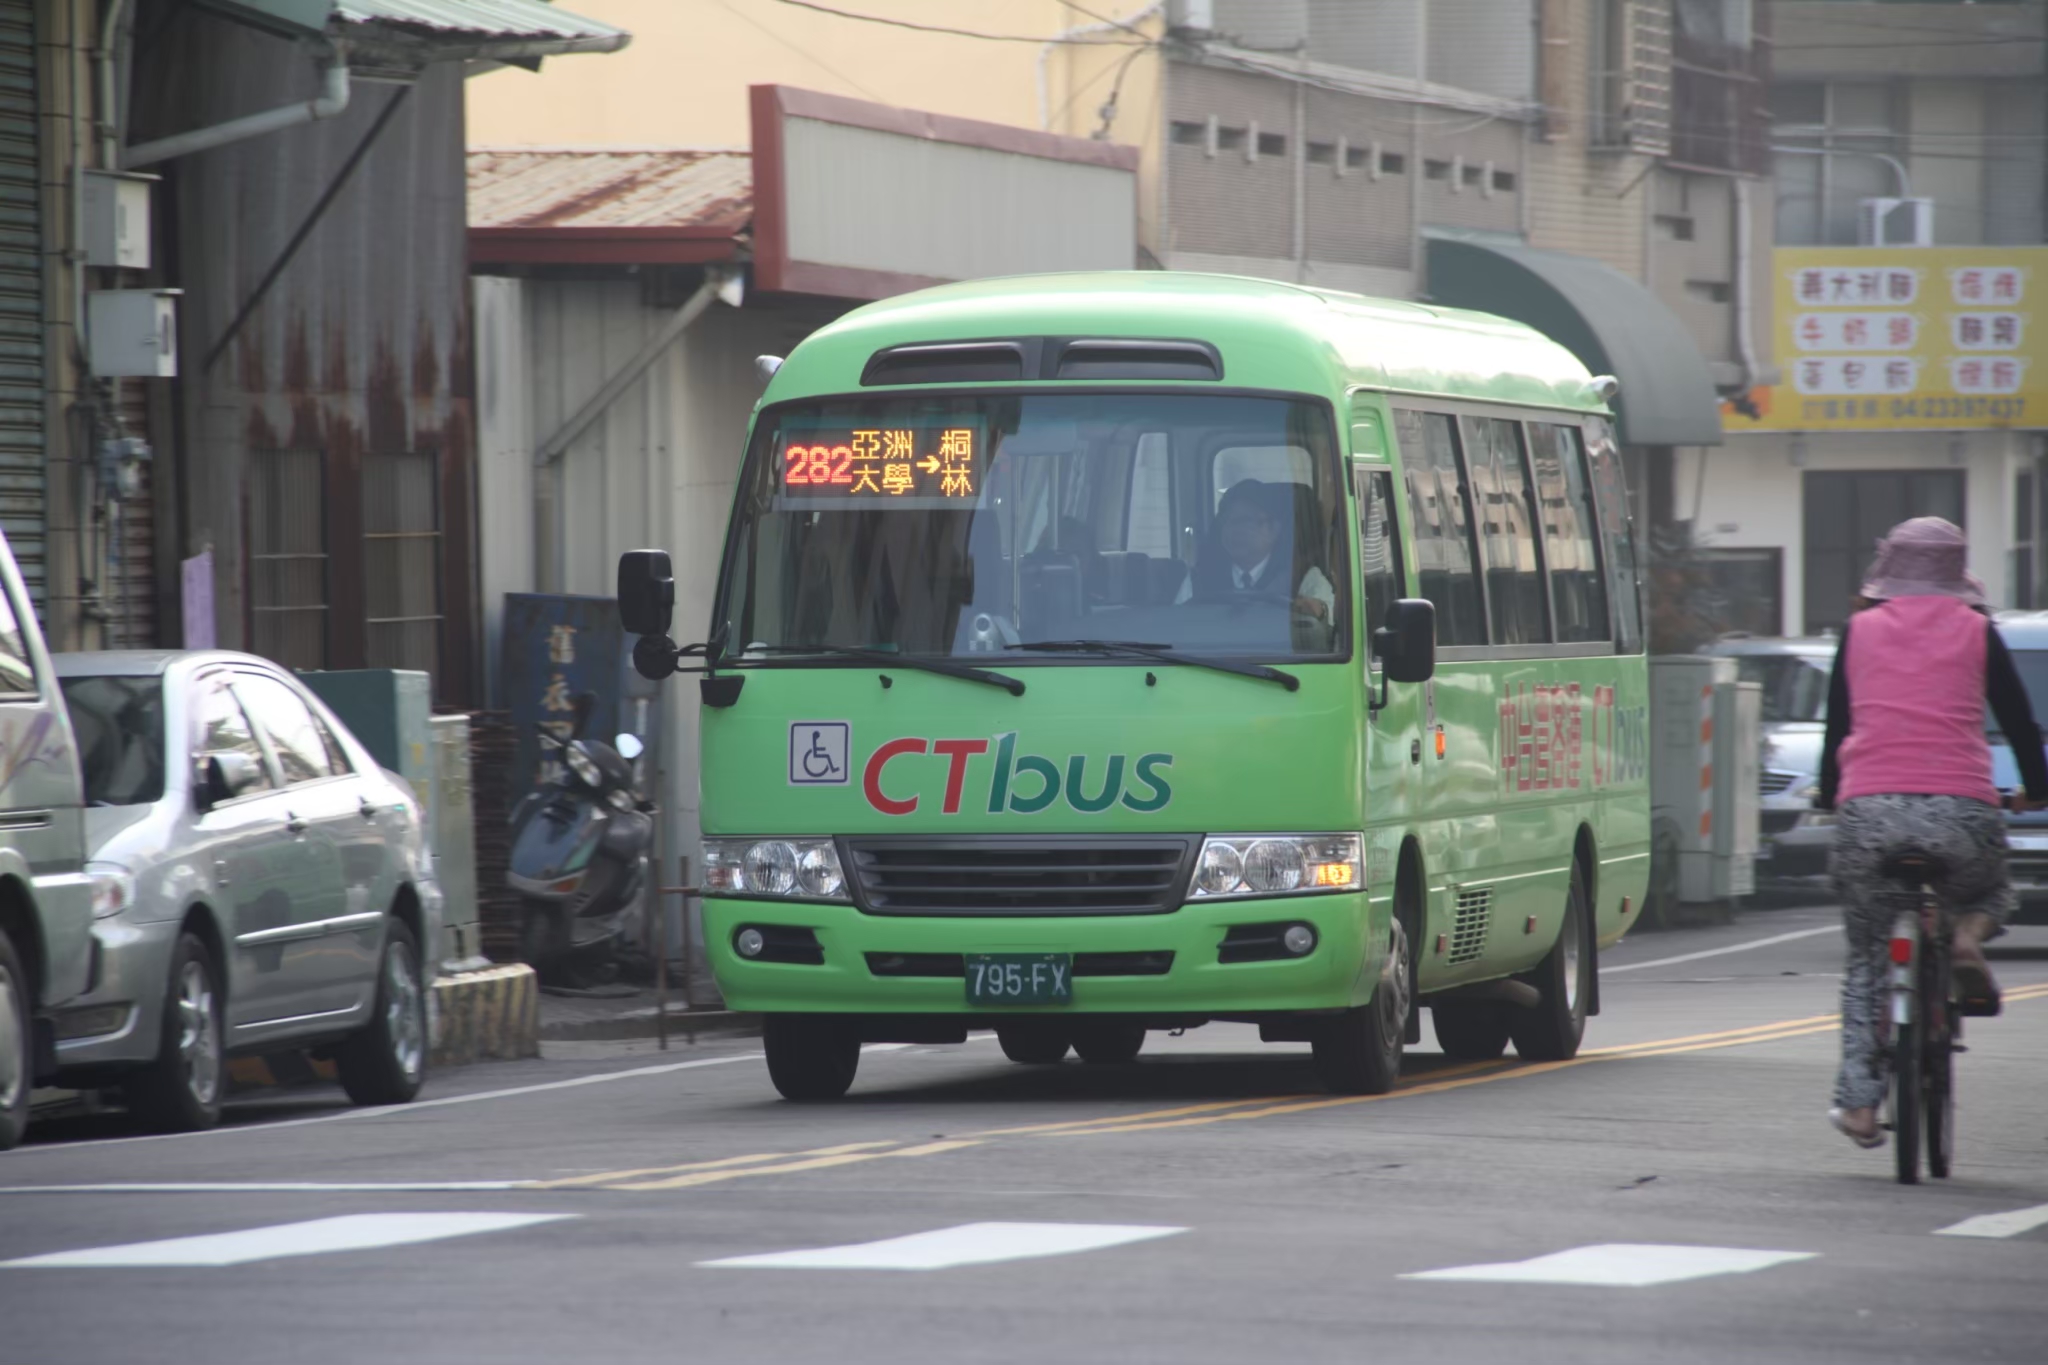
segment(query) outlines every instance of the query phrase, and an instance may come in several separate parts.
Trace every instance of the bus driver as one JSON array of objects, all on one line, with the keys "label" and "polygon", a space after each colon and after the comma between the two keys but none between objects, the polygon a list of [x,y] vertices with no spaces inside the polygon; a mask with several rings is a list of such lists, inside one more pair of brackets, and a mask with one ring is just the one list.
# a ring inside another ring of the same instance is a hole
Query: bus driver
[{"label": "bus driver", "polygon": [[[1321,568],[1308,560],[1300,537],[1292,534],[1294,485],[1244,479],[1231,486],[1219,500],[1213,534],[1198,550],[1193,572],[1175,597],[1176,606],[1194,600],[1214,600],[1235,593],[1260,593],[1276,597],[1285,595],[1284,584],[1293,579],[1292,609],[1297,614],[1328,622],[1335,607],[1335,588]],[[1282,546],[1280,501],[1285,500],[1289,544]]]}]

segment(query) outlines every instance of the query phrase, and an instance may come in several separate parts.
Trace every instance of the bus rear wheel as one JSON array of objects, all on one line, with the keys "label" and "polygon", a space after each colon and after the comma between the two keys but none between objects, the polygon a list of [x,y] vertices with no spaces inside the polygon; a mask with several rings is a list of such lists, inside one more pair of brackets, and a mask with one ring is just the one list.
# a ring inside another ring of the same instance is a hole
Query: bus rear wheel
[{"label": "bus rear wheel", "polygon": [[1457,1061],[1487,1061],[1499,1058],[1504,1052],[1510,1036],[1509,1007],[1494,1001],[1467,1001],[1432,1005],[1431,1010],[1436,1038],[1444,1055]]},{"label": "bus rear wheel", "polygon": [[1348,1094],[1384,1094],[1392,1089],[1398,1077],[1405,1034],[1412,1005],[1413,972],[1411,943],[1404,922],[1398,915],[1391,919],[1389,945],[1371,1001],[1324,1020],[1312,1040],[1312,1056],[1319,1076],[1330,1091]]},{"label": "bus rear wheel", "polygon": [[1532,1009],[1516,1009],[1510,1016],[1510,1033],[1520,1057],[1530,1061],[1563,1061],[1575,1057],[1583,1036],[1592,985],[1593,962],[1590,919],[1582,869],[1574,862],[1564,918],[1552,949],[1534,971],[1522,978],[1541,993],[1541,1002]]},{"label": "bus rear wheel", "polygon": [[1013,1062],[1030,1065],[1050,1065],[1059,1063],[1065,1058],[1072,1040],[1064,1028],[1047,1023],[1030,1022],[996,1027],[999,1044],[1006,1057]]},{"label": "bus rear wheel", "polygon": [[769,1014],[764,1020],[763,1033],[767,1065],[773,1084],[786,1099],[801,1102],[831,1101],[843,1097],[856,1075],[860,1053],[860,1035],[832,1016],[801,1014]]},{"label": "bus rear wheel", "polygon": [[1141,1051],[1146,1039],[1146,1030],[1142,1025],[1104,1024],[1078,1029],[1073,1038],[1073,1048],[1085,1064],[1098,1066],[1127,1064],[1133,1062]]}]

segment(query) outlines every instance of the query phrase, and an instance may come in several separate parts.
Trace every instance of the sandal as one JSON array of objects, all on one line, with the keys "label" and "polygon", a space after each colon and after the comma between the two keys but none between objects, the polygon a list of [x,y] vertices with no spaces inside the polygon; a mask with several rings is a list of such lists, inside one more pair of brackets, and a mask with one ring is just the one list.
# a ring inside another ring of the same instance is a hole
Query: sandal
[{"label": "sandal", "polygon": [[1862,1148],[1871,1149],[1883,1146],[1886,1140],[1884,1132],[1877,1124],[1873,1113],[1872,1126],[1869,1130],[1860,1130],[1849,1123],[1847,1110],[1837,1107],[1829,1109],[1828,1118],[1834,1127]]}]

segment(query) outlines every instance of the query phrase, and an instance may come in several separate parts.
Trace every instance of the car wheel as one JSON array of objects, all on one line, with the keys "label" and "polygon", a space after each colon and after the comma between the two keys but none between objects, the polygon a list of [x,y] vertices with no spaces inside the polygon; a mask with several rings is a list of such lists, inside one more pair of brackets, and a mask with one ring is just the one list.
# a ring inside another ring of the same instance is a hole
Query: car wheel
[{"label": "car wheel", "polygon": [[216,966],[204,942],[193,933],[182,933],[174,948],[162,1010],[161,1034],[157,1056],[124,1082],[125,1099],[132,1114],[153,1132],[178,1132],[208,1129],[218,1123],[225,1086],[223,1011]]},{"label": "car wheel", "polygon": [[28,981],[9,937],[0,932],[0,1150],[7,1150],[19,1143],[27,1128],[33,1079],[32,1025]]},{"label": "car wheel", "polygon": [[389,926],[381,956],[373,1018],[339,1047],[334,1057],[340,1082],[351,1100],[361,1105],[406,1103],[418,1093],[424,1078],[428,1040],[425,994],[416,943],[410,928],[394,919]]}]

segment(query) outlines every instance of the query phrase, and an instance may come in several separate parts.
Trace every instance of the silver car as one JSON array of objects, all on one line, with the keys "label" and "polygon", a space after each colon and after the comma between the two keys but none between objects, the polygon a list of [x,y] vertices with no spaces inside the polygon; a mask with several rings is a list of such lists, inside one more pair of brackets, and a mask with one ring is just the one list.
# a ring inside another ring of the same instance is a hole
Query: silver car
[{"label": "silver car", "polygon": [[151,651],[58,654],[52,660],[72,718],[85,780],[87,871],[93,885],[96,964],[90,989],[57,1017],[59,1084],[76,1087],[120,1085],[136,1115],[161,1131],[207,1127],[219,1119],[228,1056],[310,1046],[332,1056],[348,1096],[359,1103],[404,1103],[421,1085],[428,1046],[424,964],[435,962],[442,908],[414,796],[402,779],[383,770],[338,720],[288,673],[259,658],[228,652]]},{"label": "silver car", "polygon": [[1759,764],[1759,836],[1756,868],[1759,879],[1805,878],[1824,874],[1833,834],[1831,818],[1812,811],[1824,742],[1827,696],[1838,640],[1832,637],[1780,638],[1729,636],[1705,647],[1699,652],[1736,658],[1739,679],[1761,684],[1762,751]]}]

